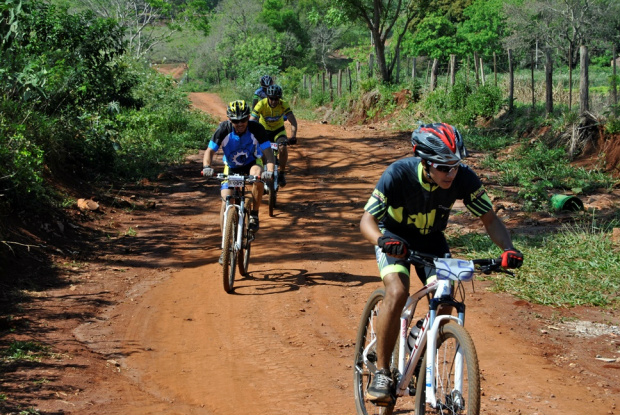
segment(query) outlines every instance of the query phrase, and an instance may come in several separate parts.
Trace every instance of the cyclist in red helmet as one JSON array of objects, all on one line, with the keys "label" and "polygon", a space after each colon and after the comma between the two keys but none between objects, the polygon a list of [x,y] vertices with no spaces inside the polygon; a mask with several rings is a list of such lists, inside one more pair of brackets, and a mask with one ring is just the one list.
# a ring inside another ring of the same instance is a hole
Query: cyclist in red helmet
[{"label": "cyclist in red helmet", "polygon": [[[367,392],[367,399],[374,402],[389,402],[393,383],[389,362],[399,329],[399,315],[409,294],[410,282],[410,266],[403,259],[409,249],[441,257],[451,253],[444,234],[451,209],[456,200],[462,200],[469,212],[480,219],[493,242],[502,250],[502,266],[509,268],[521,267],[523,260],[523,254],[514,247],[509,232],[493,210],[491,201],[476,173],[462,162],[467,153],[460,133],[455,127],[444,123],[420,125],[411,135],[414,156],[393,162],[383,173],[366,205],[360,224],[360,229],[364,237],[374,245],[377,261],[386,292],[382,312],[378,317],[377,338],[377,366],[380,370],[375,375]],[[424,285],[435,276],[428,275],[423,267],[414,267],[417,276]]]}]

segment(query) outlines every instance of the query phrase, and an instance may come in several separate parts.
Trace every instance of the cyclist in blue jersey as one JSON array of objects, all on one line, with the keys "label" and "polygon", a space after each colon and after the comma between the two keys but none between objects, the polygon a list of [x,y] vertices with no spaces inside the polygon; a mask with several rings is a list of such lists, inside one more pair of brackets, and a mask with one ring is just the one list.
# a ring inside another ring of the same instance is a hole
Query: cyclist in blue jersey
[{"label": "cyclist in blue jersey", "polygon": [[[375,403],[389,401],[393,382],[389,360],[395,345],[399,327],[399,315],[409,294],[410,282],[410,266],[404,259],[409,249],[441,257],[446,256],[450,251],[444,233],[451,209],[456,200],[462,200],[468,211],[481,220],[492,241],[502,249],[502,266],[508,268],[521,267],[524,255],[514,248],[510,234],[504,224],[494,212],[491,201],[476,173],[461,161],[467,154],[462,138],[456,127],[443,123],[421,125],[414,131],[411,138],[414,156],[396,161],[384,171],[366,205],[360,224],[360,229],[364,237],[374,245],[379,271],[385,287],[385,298],[377,323],[377,372],[367,390],[366,399]],[[415,267],[416,275],[425,285],[434,275],[428,275],[423,267]]]},{"label": "cyclist in blue jersey", "polygon": [[[220,148],[224,152],[223,160],[225,164],[224,174],[237,174],[261,176],[263,180],[272,180],[274,168],[274,157],[264,127],[257,122],[249,120],[251,110],[248,104],[242,100],[238,100],[229,103],[227,107],[227,114],[228,120],[220,123],[213,135],[204,154],[203,163],[203,176],[210,177],[215,173],[212,167],[213,157]],[[259,211],[264,187],[262,183],[257,182],[252,185],[253,204],[249,220],[249,229],[255,233],[259,228]],[[220,225],[223,230],[223,217],[226,197],[234,192],[229,188],[227,183],[223,182],[221,189],[222,205],[220,217]],[[263,157],[266,162],[266,171],[263,172]]]},{"label": "cyclist in blue jersey", "polygon": [[273,78],[269,75],[265,75],[260,78],[260,87],[254,92],[252,104],[253,109],[259,101],[267,97],[267,90],[270,85],[274,84]]}]

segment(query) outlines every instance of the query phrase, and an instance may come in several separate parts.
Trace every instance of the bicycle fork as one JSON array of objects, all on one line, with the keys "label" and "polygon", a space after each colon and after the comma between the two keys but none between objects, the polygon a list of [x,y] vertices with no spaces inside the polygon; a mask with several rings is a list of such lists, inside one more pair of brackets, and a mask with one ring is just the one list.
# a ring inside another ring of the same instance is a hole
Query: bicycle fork
[{"label": "bicycle fork", "polygon": [[[226,224],[228,215],[231,210],[237,210],[238,216],[237,229],[235,230],[236,236],[233,247],[233,252],[238,252],[241,248],[242,238],[243,232],[244,218],[242,215],[244,212],[244,203],[242,200],[239,206],[231,202],[232,196],[227,197],[226,206],[224,214],[223,223]],[[225,237],[225,232],[222,232],[222,237],[221,248],[224,249]]]},{"label": "bicycle fork", "polygon": [[[426,401],[431,407],[436,409],[438,404],[435,392],[437,386],[435,372],[437,368],[435,364],[437,356],[437,344],[439,328],[444,322],[447,323],[451,320],[462,326],[464,325],[465,311],[465,307],[463,303],[459,303],[450,296],[446,296],[438,298],[431,299],[429,315],[427,316],[430,328],[428,333],[426,353],[426,381],[425,385],[426,391]],[[463,385],[463,364],[464,358],[459,344],[454,359],[455,370],[454,375],[454,389],[458,391],[462,391]],[[448,305],[454,307],[457,311],[457,317],[450,315],[437,315],[437,310],[440,305]],[[439,282],[449,284],[448,280]],[[437,292],[442,292],[439,288]]]}]

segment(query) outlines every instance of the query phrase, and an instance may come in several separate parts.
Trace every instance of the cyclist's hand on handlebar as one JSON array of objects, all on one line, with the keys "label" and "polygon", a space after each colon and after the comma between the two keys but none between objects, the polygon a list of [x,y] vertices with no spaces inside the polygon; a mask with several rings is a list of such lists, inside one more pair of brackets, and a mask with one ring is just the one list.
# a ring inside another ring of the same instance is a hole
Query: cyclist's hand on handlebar
[{"label": "cyclist's hand on handlebar", "polygon": [[377,244],[381,249],[385,253],[390,256],[399,258],[405,256],[407,252],[407,247],[405,243],[401,240],[384,235],[378,238],[378,242]]},{"label": "cyclist's hand on handlebar", "polygon": [[202,176],[207,177],[212,177],[214,174],[214,169],[209,167],[204,167],[202,171]]},{"label": "cyclist's hand on handlebar", "polygon": [[519,268],[523,263],[523,254],[518,250],[513,248],[509,248],[504,251],[501,256],[502,261],[501,266],[505,268]]},{"label": "cyclist's hand on handlebar", "polygon": [[273,172],[271,171],[263,171],[261,175],[261,179],[265,180],[266,181],[272,181],[273,179]]},{"label": "cyclist's hand on handlebar", "polygon": [[289,145],[293,145],[297,144],[297,139],[296,137],[292,137],[288,139],[288,143]]}]

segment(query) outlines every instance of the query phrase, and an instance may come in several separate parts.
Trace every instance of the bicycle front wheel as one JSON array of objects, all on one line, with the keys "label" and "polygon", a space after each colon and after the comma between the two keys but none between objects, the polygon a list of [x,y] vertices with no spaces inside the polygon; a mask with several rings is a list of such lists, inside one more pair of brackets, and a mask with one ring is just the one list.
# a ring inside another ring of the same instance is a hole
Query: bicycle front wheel
[{"label": "bicycle front wheel", "polygon": [[269,209],[269,216],[272,217],[274,216],[274,210],[276,206],[277,192],[273,183],[272,182],[269,186],[269,205],[268,203]]},{"label": "bicycle front wheel", "polygon": [[251,249],[251,243],[255,236],[248,230],[249,222],[249,214],[246,213],[245,217],[243,233],[241,244],[241,248],[238,252],[237,258],[240,275],[245,276],[247,275],[249,268],[250,257]]},{"label": "bicycle front wheel", "polygon": [[437,408],[432,408],[426,401],[426,370],[426,357],[424,357],[417,384],[416,397],[416,408],[415,415],[432,414],[445,414],[480,415],[480,376],[478,359],[473,341],[464,327],[454,323],[448,323],[440,328],[437,343],[437,352],[434,364],[435,378],[435,393],[437,401]]},{"label": "bicycle front wheel", "polygon": [[227,214],[226,221],[224,228],[223,245],[223,262],[222,266],[223,274],[223,283],[225,291],[228,293],[232,292],[233,288],[235,274],[236,258],[234,250],[238,220],[238,215],[236,209],[229,209]]},{"label": "bicycle front wheel", "polygon": [[[384,289],[377,289],[370,296],[364,308],[358,328],[355,346],[354,373],[354,393],[357,415],[364,415],[378,414],[385,415],[391,415],[394,410],[394,404],[392,403],[386,406],[377,406],[365,399],[365,395],[374,374],[374,368],[369,368],[364,360],[363,353],[367,349],[367,357],[369,364],[374,366],[377,361],[376,347],[377,329],[377,317],[381,311],[385,294]],[[397,341],[391,360],[392,371],[396,370],[398,355],[398,343]]]}]

